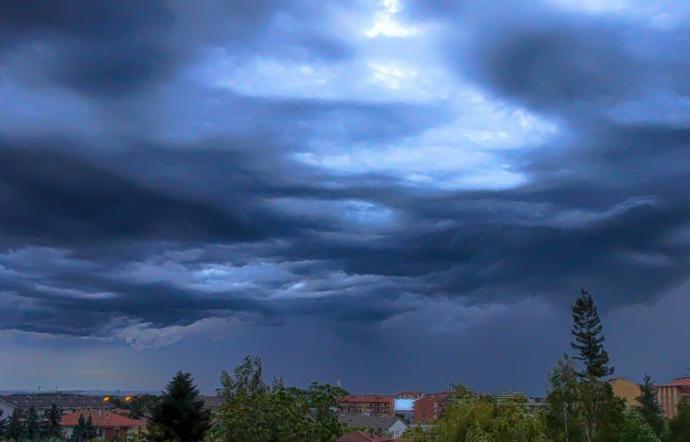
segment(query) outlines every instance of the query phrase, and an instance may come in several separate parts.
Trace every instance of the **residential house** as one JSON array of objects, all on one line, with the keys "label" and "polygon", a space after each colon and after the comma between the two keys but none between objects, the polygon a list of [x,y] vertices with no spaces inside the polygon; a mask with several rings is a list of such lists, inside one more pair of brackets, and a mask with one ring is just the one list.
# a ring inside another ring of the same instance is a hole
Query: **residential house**
[{"label": "residential house", "polygon": [[398,416],[375,416],[359,414],[346,414],[340,413],[337,418],[345,428],[353,430],[364,430],[370,434],[374,434],[378,436],[399,437],[403,434],[408,427]]},{"label": "residential house", "polygon": [[67,440],[72,434],[74,428],[78,426],[80,415],[87,421],[90,417],[93,425],[97,432],[98,437],[107,442],[126,442],[128,436],[143,433],[146,426],[146,421],[141,419],[134,419],[112,412],[101,410],[88,410],[68,414],[63,416],[61,420],[61,426],[63,427]]},{"label": "residential house", "polygon": [[681,378],[677,378],[667,384],[657,386],[657,398],[666,418],[671,419],[676,417],[678,405],[681,400],[690,400],[690,377],[685,377]]},{"label": "residential house", "polygon": [[616,377],[608,381],[612,389],[615,396],[624,400],[627,407],[632,408],[640,405],[638,399],[641,395],[641,385],[635,381],[622,377]]},{"label": "residential house", "polygon": [[370,415],[375,416],[393,416],[395,413],[395,397],[387,395],[350,395],[343,398],[339,401],[339,408],[342,413]]}]

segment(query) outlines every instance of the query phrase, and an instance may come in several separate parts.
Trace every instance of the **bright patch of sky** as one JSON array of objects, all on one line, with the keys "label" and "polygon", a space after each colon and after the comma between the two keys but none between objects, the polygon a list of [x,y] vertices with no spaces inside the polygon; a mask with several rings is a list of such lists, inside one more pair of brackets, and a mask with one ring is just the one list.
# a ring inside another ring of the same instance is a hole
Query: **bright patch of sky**
[{"label": "bright patch of sky", "polygon": [[[304,140],[305,149],[294,156],[297,160],[309,165],[349,174],[376,172],[394,175],[410,184],[435,185],[439,188],[506,188],[522,184],[526,178],[508,164],[501,152],[513,149],[524,149],[543,143],[558,131],[554,124],[522,109],[485,96],[473,86],[449,72],[434,38],[415,24],[396,21],[405,5],[401,0],[383,0],[367,10],[369,17],[355,14],[341,17],[350,21],[348,28],[362,28],[359,41],[354,37],[355,56],[346,60],[295,60],[257,56],[244,60],[235,59],[221,48],[211,51],[195,73],[203,81],[219,88],[251,96],[353,101],[360,103],[412,103],[446,107],[455,117],[410,139],[397,140],[390,144],[353,144],[332,131],[322,130],[316,139]],[[323,121],[323,128],[329,128],[329,121]]]},{"label": "bright patch of sky", "polygon": [[382,10],[376,13],[373,25],[363,32],[369,38],[387,37],[390,38],[408,38],[418,36],[424,32],[418,27],[406,25],[396,20],[395,16],[402,10],[402,4],[400,0],[381,0]]}]

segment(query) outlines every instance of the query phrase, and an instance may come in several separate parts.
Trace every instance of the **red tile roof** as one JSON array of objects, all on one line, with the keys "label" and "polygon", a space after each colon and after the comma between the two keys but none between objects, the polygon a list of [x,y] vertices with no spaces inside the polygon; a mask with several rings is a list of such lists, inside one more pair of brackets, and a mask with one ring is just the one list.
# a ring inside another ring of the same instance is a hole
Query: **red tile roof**
[{"label": "red tile roof", "polygon": [[681,378],[677,378],[672,381],[667,385],[680,386],[690,386],[690,377],[683,377]]},{"label": "red tile roof", "polygon": [[115,427],[122,428],[134,428],[146,426],[146,420],[132,419],[118,414],[105,411],[87,411],[83,412],[77,412],[64,415],[61,420],[61,427],[73,427],[78,425],[80,415],[83,415],[86,421],[90,415],[93,425],[97,428],[111,428]]},{"label": "red tile roof", "polygon": [[383,402],[390,402],[394,401],[394,397],[386,395],[352,395],[341,398],[341,402],[352,403],[360,403]]}]

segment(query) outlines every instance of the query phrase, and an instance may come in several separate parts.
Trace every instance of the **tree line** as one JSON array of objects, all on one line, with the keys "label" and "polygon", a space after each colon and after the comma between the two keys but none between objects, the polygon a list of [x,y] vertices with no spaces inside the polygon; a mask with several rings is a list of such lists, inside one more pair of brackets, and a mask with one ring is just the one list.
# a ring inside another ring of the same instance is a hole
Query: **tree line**
[{"label": "tree line", "polygon": [[[547,396],[543,407],[532,407],[524,397],[498,398],[477,394],[460,385],[453,387],[441,417],[431,426],[412,426],[403,437],[412,442],[690,442],[690,403],[682,400],[675,418],[667,422],[658,403],[652,379],[645,375],[637,407],[627,408],[623,399],[615,396],[607,379],[615,372],[604,345],[603,328],[593,297],[583,289],[572,307],[572,355],[564,354],[549,375]],[[314,383],[305,389],[286,386],[280,378],[266,384],[263,378],[261,359],[247,356],[232,373],[223,372],[221,376],[220,406],[212,412],[207,408],[190,374],[177,372],[160,397],[146,396],[127,402],[120,401],[116,405],[129,409],[131,417],[147,416],[148,424],[144,439],[149,442],[326,442],[337,440],[344,430],[337,417],[338,402],[348,393],[341,388],[326,384]],[[32,407],[24,417],[18,412],[0,422],[0,439],[4,441],[37,441],[62,440],[59,409],[54,406],[42,421]],[[72,433],[72,442],[83,442],[94,439],[95,433],[90,420],[82,417]]]}]

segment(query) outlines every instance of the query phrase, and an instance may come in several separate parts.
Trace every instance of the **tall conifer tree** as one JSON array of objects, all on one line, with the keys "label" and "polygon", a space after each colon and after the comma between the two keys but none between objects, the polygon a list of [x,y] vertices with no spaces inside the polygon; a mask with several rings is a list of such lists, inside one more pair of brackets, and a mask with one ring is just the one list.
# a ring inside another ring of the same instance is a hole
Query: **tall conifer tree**
[{"label": "tall conifer tree", "polygon": [[37,412],[34,406],[31,406],[28,411],[28,414],[25,423],[25,428],[26,438],[30,441],[34,441],[38,440],[41,431],[39,417]]},{"label": "tall conifer tree", "polygon": [[151,418],[148,425],[148,441],[153,442],[195,442],[203,440],[209,426],[210,414],[203,408],[204,404],[190,374],[178,372],[169,383],[163,395],[153,409]]},{"label": "tall conifer tree", "polygon": [[49,411],[48,410],[47,419],[43,432],[43,436],[49,440],[54,439],[63,438],[63,432],[60,424],[61,418],[62,413],[59,407],[53,402]]},{"label": "tall conifer tree", "polygon": [[607,440],[615,440],[618,427],[624,423],[623,406],[614,396],[610,385],[604,380],[614,372],[614,368],[609,366],[609,357],[603,345],[604,341],[603,329],[593,297],[583,288],[572,307],[572,315],[573,321],[572,330],[573,340],[571,344],[576,353],[574,358],[581,362],[582,366],[578,374],[580,378],[579,388],[580,392],[579,396],[580,408],[585,424],[585,438],[587,442],[591,442]]},{"label": "tall conifer tree", "polygon": [[11,441],[22,441],[25,437],[25,429],[21,417],[21,412],[19,409],[15,409],[12,414],[10,418],[5,436],[5,439]]},{"label": "tall conifer tree", "polygon": [[585,369],[580,373],[582,377],[587,377],[599,380],[614,373],[613,367],[609,367],[609,356],[603,346],[604,341],[603,330],[596,306],[592,297],[586,290],[582,289],[572,308],[572,316],[573,320],[572,333],[574,340],[571,345],[576,352],[575,358],[583,363]]}]

